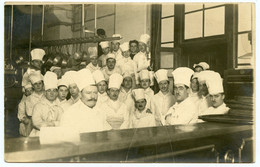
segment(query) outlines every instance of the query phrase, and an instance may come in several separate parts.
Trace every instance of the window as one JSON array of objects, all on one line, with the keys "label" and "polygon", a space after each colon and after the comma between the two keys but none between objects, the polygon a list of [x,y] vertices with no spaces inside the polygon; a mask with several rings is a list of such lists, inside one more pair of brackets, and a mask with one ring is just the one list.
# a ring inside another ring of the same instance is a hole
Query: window
[{"label": "window", "polygon": [[237,58],[238,56],[237,64],[238,62],[237,67],[240,68],[252,68],[253,64],[254,64],[253,60],[252,51],[252,12],[252,4],[250,3],[239,3],[238,6],[238,29],[237,36],[238,34],[237,43]]},{"label": "window", "polygon": [[225,6],[224,4],[214,3],[198,4],[194,4],[190,3],[192,4],[185,4],[185,26],[184,39],[189,39],[200,38],[218,35],[223,35],[225,32]]}]

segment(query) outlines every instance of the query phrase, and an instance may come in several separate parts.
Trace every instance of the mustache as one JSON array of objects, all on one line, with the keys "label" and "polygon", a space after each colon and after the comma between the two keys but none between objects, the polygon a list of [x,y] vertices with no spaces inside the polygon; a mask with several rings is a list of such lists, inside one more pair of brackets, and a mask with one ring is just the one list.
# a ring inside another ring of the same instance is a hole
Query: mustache
[{"label": "mustache", "polygon": [[93,98],[91,99],[87,100],[89,101],[97,101],[97,99]]}]

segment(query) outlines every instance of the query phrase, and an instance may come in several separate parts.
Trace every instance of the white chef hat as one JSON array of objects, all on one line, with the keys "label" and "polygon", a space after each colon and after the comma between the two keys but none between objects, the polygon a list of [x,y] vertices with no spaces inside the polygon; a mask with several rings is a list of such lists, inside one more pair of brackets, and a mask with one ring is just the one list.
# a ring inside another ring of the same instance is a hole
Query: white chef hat
[{"label": "white chef hat", "polygon": [[100,45],[102,49],[109,47],[109,42],[107,41],[102,41],[104,42],[100,42],[100,44],[98,45]]},{"label": "white chef hat", "polygon": [[84,88],[91,85],[95,85],[95,82],[92,75],[91,71],[88,69],[84,68],[77,72],[77,85],[80,91],[84,90],[82,89]]},{"label": "white chef hat", "polygon": [[44,55],[45,55],[45,51],[42,49],[41,49],[35,48],[37,49],[33,49],[31,52],[31,56],[32,60],[41,60],[41,62]]},{"label": "white chef hat", "polygon": [[129,42],[125,42],[121,45],[120,46],[120,47],[123,53],[124,52],[129,50]]},{"label": "white chef hat", "polygon": [[210,95],[216,95],[214,94],[224,93],[223,85],[223,81],[221,77],[216,72],[215,76],[212,76],[212,78],[206,81],[206,86],[207,84],[208,90]]},{"label": "white chef hat", "polygon": [[63,75],[62,79],[63,77],[66,81],[68,85],[75,84],[73,83],[77,84],[76,81],[77,76],[77,72],[75,71],[68,71]]},{"label": "white chef hat", "polygon": [[198,80],[199,72],[194,72],[192,76],[192,80],[193,79],[197,78]]},{"label": "white chef hat", "polygon": [[129,77],[132,78],[131,74],[127,71],[126,70],[123,74],[123,78]]},{"label": "white chef hat", "polygon": [[107,59],[111,58],[116,60],[116,58],[115,54],[111,53],[108,53],[107,55]]},{"label": "white chef hat", "polygon": [[53,66],[50,68],[51,73],[52,72],[55,70],[61,70],[61,67]]},{"label": "white chef hat", "polygon": [[136,101],[144,99],[146,99],[145,96],[144,89],[138,88],[139,89],[134,89],[132,92],[132,94],[134,98]]},{"label": "white chef hat", "polygon": [[32,85],[29,79],[29,77],[24,77],[22,80],[22,85],[25,89],[33,87],[32,86]]},{"label": "white chef hat", "polygon": [[162,69],[158,69],[160,70],[156,71],[154,77],[155,75],[155,78],[159,84],[161,81],[167,80],[168,82],[168,70]]},{"label": "white chef hat", "polygon": [[65,80],[63,76],[62,78],[58,80],[58,88],[60,86],[64,86],[68,87],[68,81],[67,83],[66,78]]},{"label": "white chef hat", "polygon": [[219,75],[220,74],[213,72],[215,71],[209,70],[205,70],[207,71],[202,71],[197,74],[199,84],[200,83],[206,83],[206,81],[210,79],[215,75]]},{"label": "white chef hat", "polygon": [[195,64],[194,63],[193,68],[196,68],[198,66],[202,67],[204,71],[205,70],[208,70],[210,68],[208,64],[205,62],[200,62],[199,64]]},{"label": "white chef hat", "polygon": [[118,74],[119,73],[116,73],[112,74],[109,78],[109,83],[108,87],[109,89],[112,88],[120,89],[120,87],[122,83],[123,79],[122,75]]},{"label": "white chef hat", "polygon": [[139,76],[140,80],[150,79],[150,74],[148,70],[142,70],[139,72]]},{"label": "white chef hat", "polygon": [[97,84],[102,81],[105,81],[105,79],[104,75],[101,70],[97,70],[92,73],[94,79],[96,83]]},{"label": "white chef hat", "polygon": [[194,72],[193,70],[187,67],[180,67],[176,69],[172,72],[172,74],[174,79],[174,83],[175,85],[179,84],[183,84],[187,86],[188,87],[190,87],[190,81],[191,77]]},{"label": "white chef hat", "polygon": [[150,41],[150,36],[147,34],[142,34],[140,37],[139,42],[145,43],[147,46],[149,39]]},{"label": "white chef hat", "polygon": [[25,89],[32,88],[32,84],[30,82],[26,84],[24,86]]},{"label": "white chef hat", "polygon": [[35,71],[31,73],[30,72],[29,79],[32,84],[33,84],[40,81],[43,81],[43,76],[40,71]]},{"label": "white chef hat", "polygon": [[90,47],[89,46],[88,51],[90,58],[97,57],[98,56],[97,53],[97,47]]},{"label": "white chef hat", "polygon": [[58,83],[57,75],[53,72],[47,71],[45,75],[44,76],[44,82],[45,90],[52,89],[57,89]]},{"label": "white chef hat", "polygon": [[[123,37],[119,34],[113,34],[112,37],[119,37],[121,39]],[[120,40],[114,40],[111,42],[116,43],[120,43]]]}]

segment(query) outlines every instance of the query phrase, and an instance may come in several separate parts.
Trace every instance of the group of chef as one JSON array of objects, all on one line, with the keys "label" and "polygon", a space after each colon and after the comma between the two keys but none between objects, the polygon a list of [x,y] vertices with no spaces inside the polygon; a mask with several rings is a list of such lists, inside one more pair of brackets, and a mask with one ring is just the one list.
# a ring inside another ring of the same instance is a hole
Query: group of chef
[{"label": "group of chef", "polygon": [[[176,68],[172,73],[174,89],[171,93],[170,88],[169,71],[164,69],[160,69],[155,72],[151,71],[149,47],[150,36],[146,34],[142,34],[138,42],[126,42],[121,44],[120,40],[109,41],[101,42],[100,45],[103,51],[103,55],[98,58],[97,47],[88,47],[88,52],[91,62],[79,71],[70,70],[61,75],[60,67],[53,67],[43,75],[41,73],[42,60],[45,54],[43,49],[36,48],[31,51],[31,64],[23,76],[22,85],[24,94],[18,107],[18,118],[20,121],[20,126],[19,131],[22,136],[39,136],[42,127],[61,127],[78,130],[80,133],[89,132],[93,132],[117,129],[124,129],[196,123],[202,121],[197,118],[201,115],[222,114],[226,114],[229,109],[224,102],[225,97],[223,87],[223,81],[219,73],[209,70],[209,66],[205,61],[194,65],[192,69],[185,67]],[[159,92],[155,94],[151,88],[155,79],[159,87]],[[139,52],[134,53],[131,48],[135,46],[139,48]],[[118,34],[112,36],[123,38]]]}]

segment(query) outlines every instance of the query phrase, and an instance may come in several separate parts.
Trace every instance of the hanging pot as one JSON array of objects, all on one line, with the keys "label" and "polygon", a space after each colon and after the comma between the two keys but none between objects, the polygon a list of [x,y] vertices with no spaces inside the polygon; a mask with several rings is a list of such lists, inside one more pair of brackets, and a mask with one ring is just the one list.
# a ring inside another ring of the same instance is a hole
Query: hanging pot
[{"label": "hanging pot", "polygon": [[57,56],[53,59],[53,65],[56,66],[60,66],[61,65],[62,57],[59,55]]},{"label": "hanging pot", "polygon": [[66,68],[68,64],[68,62],[67,58],[64,57],[61,62],[61,68]]}]

